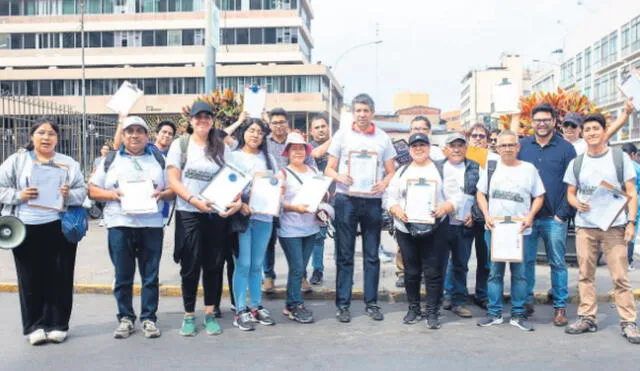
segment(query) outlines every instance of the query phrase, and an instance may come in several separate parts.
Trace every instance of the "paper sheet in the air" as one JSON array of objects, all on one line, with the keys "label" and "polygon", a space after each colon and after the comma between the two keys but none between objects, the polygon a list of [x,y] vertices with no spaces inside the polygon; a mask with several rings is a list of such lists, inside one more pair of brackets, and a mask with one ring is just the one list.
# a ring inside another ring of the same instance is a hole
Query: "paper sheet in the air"
[{"label": "paper sheet in the air", "polygon": [[125,115],[128,114],[139,98],[143,95],[143,91],[141,90],[135,85],[125,80],[121,86],[116,93],[111,99],[106,107],[117,113],[121,115]]}]

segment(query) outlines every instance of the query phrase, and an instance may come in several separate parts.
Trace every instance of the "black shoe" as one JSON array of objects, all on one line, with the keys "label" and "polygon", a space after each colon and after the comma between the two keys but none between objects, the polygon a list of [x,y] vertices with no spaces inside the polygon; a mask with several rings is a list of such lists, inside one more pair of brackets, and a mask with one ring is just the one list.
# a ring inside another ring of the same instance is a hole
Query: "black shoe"
[{"label": "black shoe", "polygon": [[368,316],[372,319],[376,321],[381,321],[385,318],[384,317],[383,313],[379,310],[382,309],[376,304],[370,304],[366,307],[365,311]]},{"label": "black shoe", "polygon": [[396,287],[399,288],[404,288],[405,286],[404,278],[403,276],[399,276],[395,284]]},{"label": "black shoe", "polygon": [[218,306],[214,308],[213,313],[214,317],[217,318],[222,318],[223,316],[221,311],[219,307]]},{"label": "black shoe", "polygon": [[452,301],[449,299],[444,299],[442,303],[442,309],[447,310],[451,310],[453,307]]},{"label": "black shoe", "polygon": [[351,320],[351,316],[349,308],[338,308],[336,315],[337,320],[342,323],[349,323]]},{"label": "black shoe", "polygon": [[322,283],[323,279],[323,272],[316,270],[314,270],[311,277],[310,281],[309,281],[311,285],[319,285]]},{"label": "black shoe", "polygon": [[525,315],[528,317],[532,316],[535,312],[535,307],[533,303],[528,303],[524,305],[525,309]]},{"label": "black shoe", "polygon": [[486,298],[482,299],[478,299],[474,296],[473,298],[474,304],[486,311],[488,307],[488,301]]},{"label": "black shoe", "polygon": [[418,322],[421,316],[421,313],[419,308],[412,308],[410,307],[406,315],[404,316],[403,321],[404,324],[414,324]]},{"label": "black shoe", "polygon": [[427,327],[430,329],[440,329],[441,327],[441,323],[440,323],[438,315],[434,313],[435,314],[428,314],[427,317],[426,321],[427,323]]},{"label": "black shoe", "polygon": [[289,312],[288,318],[294,321],[305,324],[313,322],[313,317],[312,312],[307,309],[303,304],[299,304],[291,309]]}]

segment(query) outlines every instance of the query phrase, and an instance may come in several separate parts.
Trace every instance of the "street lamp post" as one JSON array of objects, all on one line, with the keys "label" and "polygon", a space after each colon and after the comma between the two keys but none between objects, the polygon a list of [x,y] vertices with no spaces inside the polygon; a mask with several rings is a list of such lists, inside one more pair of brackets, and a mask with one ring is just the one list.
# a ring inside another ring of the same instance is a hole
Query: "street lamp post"
[{"label": "street lamp post", "polygon": [[85,59],[85,14],[86,0],[80,1],[81,13],[80,34],[81,32],[81,76],[82,108],[82,134],[80,137],[82,140],[81,146],[82,150],[82,159],[81,163],[84,171],[87,171],[88,166],[87,155],[87,148],[86,139],[87,133],[86,110],[86,88],[85,84],[86,82]]},{"label": "street lamp post", "polygon": [[[349,48],[342,53],[336,60],[332,67],[333,71],[337,71],[338,64],[345,55],[354,50],[363,47],[371,45],[381,44],[384,41],[380,40],[375,40],[377,41],[373,41],[356,45]],[[329,126],[330,134],[333,135],[333,82],[331,78],[329,78],[329,111]]]}]

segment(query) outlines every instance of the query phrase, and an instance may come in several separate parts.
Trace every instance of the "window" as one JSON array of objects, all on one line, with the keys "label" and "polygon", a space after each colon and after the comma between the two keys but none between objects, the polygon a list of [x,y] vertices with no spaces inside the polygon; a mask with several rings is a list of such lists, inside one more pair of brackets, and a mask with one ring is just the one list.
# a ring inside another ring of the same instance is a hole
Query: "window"
[{"label": "window", "polygon": [[101,47],[102,43],[101,42],[101,32],[89,32],[88,35],[88,47]]},{"label": "window", "polygon": [[86,13],[91,14],[98,14],[102,13],[102,0],[86,0]]},{"label": "window", "polygon": [[156,95],[157,92],[156,79],[144,79],[143,82],[143,90],[145,95]]},{"label": "window", "polygon": [[182,45],[182,31],[180,30],[171,30],[167,31],[167,44],[170,46],[178,46]]},{"label": "window", "polygon": [[184,89],[182,93],[183,94],[196,94],[198,93],[197,84],[197,78],[185,78],[184,81]]},{"label": "window", "polygon": [[37,96],[39,93],[38,84],[39,86],[39,81],[37,80],[28,80],[26,83],[26,94],[24,95],[33,96]]},{"label": "window", "polygon": [[30,33],[26,34],[24,34],[23,44],[23,48],[26,49],[35,49],[36,47],[36,34]]},{"label": "window", "polygon": [[590,73],[591,67],[591,48],[586,48],[584,54],[584,69],[586,74]]},{"label": "window", "polygon": [[187,12],[194,11],[194,0],[182,0],[182,11]]},{"label": "window", "polygon": [[601,65],[603,67],[609,64],[609,46],[608,39],[609,38],[605,37],[601,40],[600,52],[601,56],[600,55]]},{"label": "window", "polygon": [[157,30],[153,33],[155,33],[155,46],[167,46],[167,31],[165,30]]},{"label": "window", "polygon": [[154,31],[142,31],[142,36],[141,34],[142,40],[142,45],[143,47],[150,46],[154,46]]},{"label": "window", "polygon": [[234,45],[235,43],[235,29],[230,29],[225,28],[221,29],[222,36],[221,37],[221,43],[224,45]]},{"label": "window", "polygon": [[0,16],[7,16],[11,14],[10,11],[10,5],[12,5],[8,2],[0,2]]},{"label": "window", "polygon": [[250,44],[262,44],[264,43],[263,34],[263,29],[261,28],[251,28],[250,31]]},{"label": "window", "polygon": [[182,45],[195,45],[194,32],[194,30],[182,30]]},{"label": "window", "polygon": [[102,32],[102,47],[114,47],[114,33],[112,32]]},{"label": "window", "polygon": [[51,96],[52,94],[52,90],[51,85],[52,87],[52,81],[50,80],[40,80],[39,93],[39,95],[44,96]]},{"label": "window", "polygon": [[62,42],[63,48],[73,48],[75,44],[75,37],[74,33],[63,33],[62,36]]},{"label": "window", "polygon": [[582,62],[583,58],[581,53],[579,53],[576,58],[576,69],[575,67],[576,74],[579,77],[581,77],[582,69]]},{"label": "window", "polygon": [[249,42],[249,33],[247,28],[240,28],[236,29],[236,44],[241,45],[248,44]]},{"label": "window", "polygon": [[55,96],[63,96],[64,94],[64,80],[52,80],[52,95]]},{"label": "window", "polygon": [[160,78],[162,79],[157,79],[157,94],[160,95],[167,95],[171,94],[171,80],[173,79],[167,78]]},{"label": "window", "polygon": [[63,0],[63,6],[62,13],[65,14],[74,14],[76,13],[75,6],[76,1],[74,0]]},{"label": "window", "polygon": [[596,43],[593,50],[593,67],[596,68],[596,69],[600,67],[601,53],[600,44],[598,43]]},{"label": "window", "polygon": [[613,32],[609,37],[609,59],[610,63],[613,63],[617,58],[617,44],[618,36],[617,32]]},{"label": "window", "polygon": [[11,36],[12,35],[4,33],[6,34],[0,34],[0,49],[9,49],[11,45]]},{"label": "window", "polygon": [[262,0],[250,0],[250,10],[261,10],[262,8]]}]

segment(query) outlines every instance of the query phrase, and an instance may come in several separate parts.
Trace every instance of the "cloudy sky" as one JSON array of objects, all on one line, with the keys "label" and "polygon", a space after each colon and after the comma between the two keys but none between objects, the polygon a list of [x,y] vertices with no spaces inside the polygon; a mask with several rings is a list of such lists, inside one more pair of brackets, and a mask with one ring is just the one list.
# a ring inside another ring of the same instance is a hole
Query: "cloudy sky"
[{"label": "cloudy sky", "polygon": [[[354,50],[343,57],[334,72],[345,89],[345,98],[349,99],[361,92],[370,92],[376,101],[378,111],[391,111],[394,94],[401,91],[425,92],[431,95],[430,105],[446,110],[459,108],[460,81],[470,69],[498,64],[501,53],[521,54],[530,65],[532,59],[554,61],[551,51],[562,47],[565,34],[596,14],[605,1],[591,0],[578,1],[574,0],[446,0],[312,0],[315,17],[311,28],[315,44],[313,59],[332,66],[341,54],[352,46],[376,40],[376,24],[379,24],[379,37],[384,43]],[[614,3],[632,0],[608,0]],[[538,63],[532,66],[546,67]]]}]

